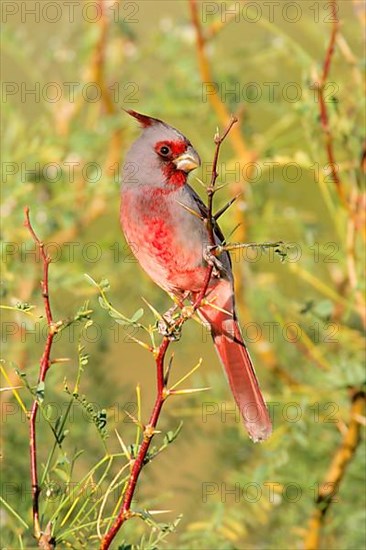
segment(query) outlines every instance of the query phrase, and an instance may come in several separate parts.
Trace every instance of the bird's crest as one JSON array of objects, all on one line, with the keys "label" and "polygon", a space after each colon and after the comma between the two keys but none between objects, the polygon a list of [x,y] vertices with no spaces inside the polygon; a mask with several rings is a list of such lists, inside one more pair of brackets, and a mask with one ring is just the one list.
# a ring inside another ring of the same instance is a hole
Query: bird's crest
[{"label": "bird's crest", "polygon": [[130,109],[124,109],[126,113],[135,118],[141,124],[143,128],[146,128],[151,126],[156,123],[158,123],[165,124],[159,119],[155,118],[142,114]]}]

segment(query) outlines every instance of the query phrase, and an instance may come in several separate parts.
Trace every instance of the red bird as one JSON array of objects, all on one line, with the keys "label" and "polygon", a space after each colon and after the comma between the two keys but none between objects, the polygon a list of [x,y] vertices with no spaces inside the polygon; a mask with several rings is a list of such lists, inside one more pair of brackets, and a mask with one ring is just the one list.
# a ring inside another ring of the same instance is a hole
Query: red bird
[{"label": "red bird", "polygon": [[[129,114],[138,120],[143,129],[141,136],[136,140],[127,154],[123,168],[121,200],[121,223],[126,239],[142,267],[155,283],[168,292],[182,299],[188,297],[194,302],[203,286],[207,269],[205,249],[209,241],[208,231],[203,220],[207,214],[207,208],[196,193],[187,183],[188,173],[200,165],[200,157],[187,139],[177,130],[160,120],[129,110]],[[229,253],[223,252],[219,258],[219,269],[215,268],[205,298],[213,304],[199,307],[198,313],[209,324],[216,349],[226,372],[233,395],[250,436],[255,442],[267,439],[272,431],[271,423],[250,356],[242,337],[235,310],[233,278]],[[222,243],[224,238],[216,223],[215,232],[217,243]]]}]

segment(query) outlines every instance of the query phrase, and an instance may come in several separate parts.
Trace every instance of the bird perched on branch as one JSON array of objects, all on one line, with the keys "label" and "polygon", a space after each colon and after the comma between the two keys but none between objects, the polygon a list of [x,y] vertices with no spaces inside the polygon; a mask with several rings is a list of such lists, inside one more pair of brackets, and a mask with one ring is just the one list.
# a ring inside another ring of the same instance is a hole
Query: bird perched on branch
[{"label": "bird perched on branch", "polygon": [[[187,181],[188,173],[200,165],[200,157],[188,139],[177,130],[160,120],[131,110],[126,111],[139,122],[143,131],[127,153],[123,169],[121,199],[121,223],[126,239],[141,266],[156,284],[182,301],[187,298],[194,304],[205,284],[205,278],[210,260],[208,251],[210,242],[207,224],[208,209]],[[223,250],[215,262],[204,300],[197,310],[204,322],[209,325],[215,346],[224,368],[235,400],[252,441],[262,441],[269,437],[272,430],[270,418],[263,398],[249,353],[242,337],[235,309],[233,277],[229,253]],[[214,233],[217,244],[223,244],[224,238],[215,221]]]}]

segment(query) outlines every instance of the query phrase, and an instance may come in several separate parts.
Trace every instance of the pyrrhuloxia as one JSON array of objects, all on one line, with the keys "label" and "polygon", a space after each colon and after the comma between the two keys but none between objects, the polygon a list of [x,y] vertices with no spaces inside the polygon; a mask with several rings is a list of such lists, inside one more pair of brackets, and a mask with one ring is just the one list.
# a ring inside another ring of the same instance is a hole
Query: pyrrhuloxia
[{"label": "pyrrhuloxia", "polygon": [[[196,193],[187,183],[188,173],[200,165],[200,158],[188,139],[175,129],[160,120],[129,110],[129,114],[138,120],[143,129],[141,136],[135,141],[126,156],[122,178],[121,223],[125,236],[141,266],[154,281],[166,291],[179,297],[189,296],[192,304],[203,286],[207,269],[207,256],[205,252],[209,243],[208,231],[203,219],[207,214],[207,208]],[[233,395],[250,436],[255,442],[267,439],[272,431],[270,418],[260,389],[251,359],[241,334],[235,309],[233,278],[229,253],[224,251],[219,257],[219,268],[215,267],[205,298],[214,305],[202,305],[197,312],[209,324],[216,349],[226,372]],[[223,243],[223,236],[217,224],[215,224],[215,237],[218,243]]]}]

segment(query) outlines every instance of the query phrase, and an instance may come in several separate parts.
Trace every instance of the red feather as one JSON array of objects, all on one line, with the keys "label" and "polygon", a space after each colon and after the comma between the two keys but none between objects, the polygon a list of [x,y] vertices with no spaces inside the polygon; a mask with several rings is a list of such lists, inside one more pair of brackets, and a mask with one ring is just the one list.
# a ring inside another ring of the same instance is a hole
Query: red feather
[{"label": "red feather", "polygon": [[207,306],[203,307],[199,310],[205,320],[209,322],[216,349],[224,368],[235,400],[250,436],[255,442],[265,440],[271,435],[272,429],[271,422],[265,402],[262,395],[251,358],[242,337],[239,325],[235,315],[232,283],[227,280],[221,280],[213,284],[208,298],[217,307]]},{"label": "red feather", "polygon": [[126,113],[138,120],[141,125],[145,128],[150,126],[156,123],[164,123],[159,119],[157,119],[137,112],[133,110],[129,109],[128,110],[124,109]]}]

